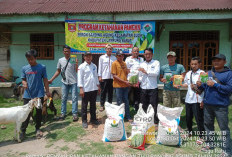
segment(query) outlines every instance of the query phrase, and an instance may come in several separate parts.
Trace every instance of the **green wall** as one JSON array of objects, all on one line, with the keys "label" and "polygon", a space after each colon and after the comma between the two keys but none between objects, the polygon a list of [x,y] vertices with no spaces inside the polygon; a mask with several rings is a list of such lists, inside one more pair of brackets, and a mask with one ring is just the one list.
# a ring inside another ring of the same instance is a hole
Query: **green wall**
[{"label": "green wall", "polygon": [[[27,63],[25,56],[25,52],[30,49],[30,32],[54,32],[54,52],[55,50],[54,60],[38,60],[39,63],[46,65],[47,69],[48,78],[51,78],[56,70],[57,62],[59,58],[63,57],[62,47],[65,43],[64,25],[60,23],[61,24],[51,24],[53,23],[41,24],[32,23],[30,24],[16,24],[11,27],[12,35],[12,43],[10,47],[11,56],[10,65],[14,71],[14,75],[20,76],[22,66],[26,65]],[[187,23],[169,24],[165,24],[165,30],[161,33],[160,41],[155,43],[155,51],[154,58],[159,60],[162,66],[167,63],[166,54],[169,50],[169,31],[194,31],[215,30],[220,31],[220,35],[219,52],[226,55],[228,61],[228,65],[229,65],[231,57],[232,48],[232,44],[229,40],[229,23],[216,22],[218,23]],[[60,76],[54,81],[52,86],[61,86],[61,78]],[[79,64],[82,62],[82,56],[78,54]],[[19,30],[22,33],[18,33]]]}]

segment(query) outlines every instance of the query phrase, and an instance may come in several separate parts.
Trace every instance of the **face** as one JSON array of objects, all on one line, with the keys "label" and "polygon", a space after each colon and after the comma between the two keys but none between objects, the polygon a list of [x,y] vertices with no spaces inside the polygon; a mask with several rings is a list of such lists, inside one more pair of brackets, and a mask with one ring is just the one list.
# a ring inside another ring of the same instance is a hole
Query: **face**
[{"label": "face", "polygon": [[70,53],[71,53],[70,49],[64,48],[63,51],[65,58],[69,58],[70,57]]},{"label": "face", "polygon": [[111,55],[113,48],[111,46],[107,46],[106,49],[106,53],[109,57]]},{"label": "face", "polygon": [[36,62],[36,58],[32,56],[28,57],[27,56],[27,60],[30,65],[33,66],[37,64]]},{"label": "face", "polygon": [[226,60],[220,59],[215,59],[211,62],[213,63],[213,67],[217,70],[218,69],[222,69],[226,63]]},{"label": "face", "polygon": [[137,58],[139,54],[139,48],[135,47],[132,49],[132,56],[135,58]]},{"label": "face", "polygon": [[87,63],[90,64],[92,60],[92,55],[85,55],[84,58]]},{"label": "face", "polygon": [[176,57],[174,56],[169,55],[167,58],[169,64],[175,63],[176,59]]},{"label": "face", "polygon": [[118,61],[121,61],[119,62],[123,61],[124,55],[117,55],[116,57]]},{"label": "face", "polygon": [[145,50],[144,56],[146,60],[147,61],[151,61],[153,56],[153,53],[151,51]]},{"label": "face", "polygon": [[191,60],[190,64],[191,68],[193,71],[197,71],[200,67],[201,63],[197,63],[199,62],[196,60]]}]

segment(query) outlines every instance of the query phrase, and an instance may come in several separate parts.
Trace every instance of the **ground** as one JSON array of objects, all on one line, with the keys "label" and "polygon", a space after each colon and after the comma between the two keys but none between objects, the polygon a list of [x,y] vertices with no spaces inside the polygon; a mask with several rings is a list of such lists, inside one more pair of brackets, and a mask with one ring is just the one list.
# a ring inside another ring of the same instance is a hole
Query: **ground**
[{"label": "ground", "polygon": [[[147,155],[174,156],[182,156],[186,155],[197,156],[199,155],[204,156],[214,156],[220,153],[222,149],[218,148],[214,149],[208,154],[203,153],[200,151],[201,147],[196,144],[196,136],[193,136],[192,139],[184,140],[181,147],[174,146],[152,145],[146,145],[145,151],[129,148],[130,141],[112,142],[108,143],[102,142],[102,138],[104,130],[104,122],[106,118],[105,112],[101,112],[97,110],[98,119],[102,122],[100,126],[95,126],[89,125],[88,129],[83,129],[81,123],[81,116],[78,122],[72,122],[71,105],[68,105],[67,109],[69,113],[67,117],[64,121],[56,121],[52,120],[52,114],[50,111],[49,114],[48,120],[41,128],[44,133],[44,137],[40,139],[35,139],[34,124],[29,124],[27,131],[26,138],[21,144],[13,140],[14,130],[14,124],[7,124],[7,129],[0,129],[0,156],[3,157],[8,156],[6,157],[31,156],[37,156],[68,155],[74,155],[93,154],[100,155],[105,154],[109,155],[114,154],[126,155],[137,154]],[[22,101],[17,101],[13,99],[5,99],[0,96],[0,107],[9,107],[13,106],[22,105]],[[185,115],[183,110],[181,118],[181,126],[186,129],[185,119]],[[129,137],[131,133],[131,125],[127,122],[125,122],[126,130]],[[60,112],[60,101],[55,101],[59,114]],[[230,116],[230,129],[232,125],[232,116]],[[194,122],[194,129],[196,129],[196,126]],[[232,111],[232,107],[230,107],[230,111]],[[217,131],[219,127],[216,125]],[[97,104],[97,105],[99,109],[99,104]],[[79,108],[80,111],[80,105]]]}]

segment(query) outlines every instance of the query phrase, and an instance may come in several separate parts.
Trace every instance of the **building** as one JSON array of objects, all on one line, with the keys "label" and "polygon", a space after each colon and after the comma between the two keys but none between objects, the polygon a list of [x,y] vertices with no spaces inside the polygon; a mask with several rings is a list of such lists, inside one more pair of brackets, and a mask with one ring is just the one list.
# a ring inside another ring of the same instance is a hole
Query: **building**
[{"label": "building", "polygon": [[[64,27],[65,19],[77,19],[89,21],[156,21],[155,52],[154,58],[159,60],[162,65],[167,63],[166,54],[169,50],[175,51],[178,56],[178,63],[182,63],[189,70],[188,64],[192,56],[200,56],[203,61],[203,69],[208,70],[211,66],[211,57],[220,52],[227,56],[227,65],[231,67],[232,49],[232,0],[170,0],[101,0],[21,0],[17,1],[13,0],[0,0],[0,73],[5,68],[10,66],[13,70],[15,75],[20,75],[21,67],[27,63],[24,55],[26,51],[33,48],[39,50],[39,62],[46,65],[49,79],[53,75],[56,69],[56,65],[59,58],[63,56],[62,48],[65,43],[65,29]],[[54,81],[53,86],[60,86],[60,77]],[[79,62],[82,63],[82,55],[78,55]],[[95,64],[99,55],[95,55]]]}]

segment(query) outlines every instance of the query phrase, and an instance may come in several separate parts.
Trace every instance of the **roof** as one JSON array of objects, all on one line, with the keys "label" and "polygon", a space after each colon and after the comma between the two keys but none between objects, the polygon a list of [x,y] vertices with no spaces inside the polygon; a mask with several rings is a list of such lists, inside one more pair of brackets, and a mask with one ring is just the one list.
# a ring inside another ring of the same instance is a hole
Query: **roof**
[{"label": "roof", "polygon": [[72,14],[79,13],[120,13],[151,12],[155,12],[178,11],[196,11],[194,10],[203,11],[213,11],[228,10],[232,10],[232,0],[0,0],[0,14],[46,14],[53,13],[57,14],[62,13],[68,13]]}]

